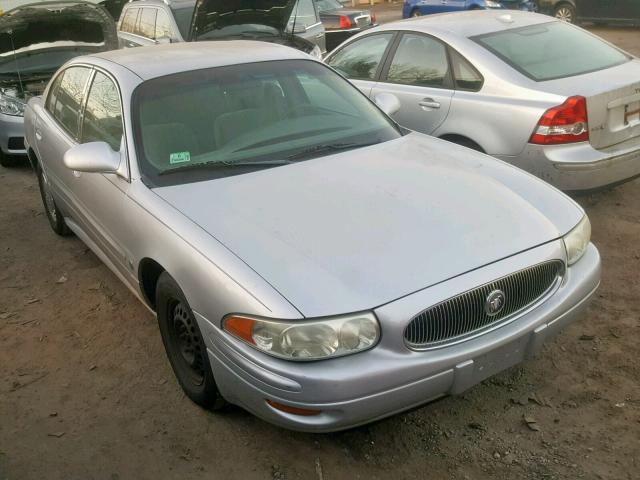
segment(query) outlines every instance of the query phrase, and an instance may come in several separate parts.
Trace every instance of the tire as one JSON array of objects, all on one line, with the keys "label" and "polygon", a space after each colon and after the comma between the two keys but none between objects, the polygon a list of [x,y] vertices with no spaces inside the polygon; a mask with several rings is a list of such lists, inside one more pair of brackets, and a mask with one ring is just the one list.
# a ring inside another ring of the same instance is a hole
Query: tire
[{"label": "tire", "polygon": [[38,165],[36,169],[41,197],[46,215],[49,221],[50,226],[55,233],[61,236],[68,236],[73,234],[66,224],[62,213],[56,204],[54,199],[49,190],[48,183],[46,176],[40,166]]},{"label": "tire", "polygon": [[412,18],[418,17],[422,16],[422,14],[419,9],[416,8],[412,10],[409,17]]},{"label": "tire", "polygon": [[185,394],[195,403],[206,409],[218,410],[225,406],[226,402],[218,390],[212,372],[203,338],[192,311],[183,293],[175,281],[167,272],[163,272],[158,279],[156,290],[156,301],[158,322],[165,350],[177,379]]},{"label": "tire", "polygon": [[566,3],[562,3],[555,8],[554,13],[554,18],[565,21],[569,23],[576,23],[576,9],[571,5]]}]

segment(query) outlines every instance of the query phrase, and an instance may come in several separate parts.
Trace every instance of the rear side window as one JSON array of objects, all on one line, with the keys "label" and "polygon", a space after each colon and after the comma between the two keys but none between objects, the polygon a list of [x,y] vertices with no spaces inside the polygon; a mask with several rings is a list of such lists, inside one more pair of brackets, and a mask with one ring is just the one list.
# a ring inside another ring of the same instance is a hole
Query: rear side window
[{"label": "rear side window", "polygon": [[172,38],[175,36],[173,34],[170,20],[166,12],[162,10],[158,10],[156,19],[155,30],[155,39],[166,37],[167,38]]},{"label": "rear side window", "polygon": [[484,80],[480,73],[475,68],[474,66],[456,51],[450,48],[450,55],[456,89],[460,90],[475,91],[479,91],[482,87]]},{"label": "rear side window", "polygon": [[90,69],[83,67],[70,67],[62,73],[59,86],[47,101],[49,110],[62,127],[71,135],[75,138],[77,136],[79,116],[86,84],[90,74]]},{"label": "rear side window", "polygon": [[605,69],[630,61],[630,57],[596,37],[581,29],[559,21],[552,22],[485,34],[472,39],[490,51],[512,67],[535,81],[543,81],[568,77]]},{"label": "rear side window", "polygon": [[129,33],[133,33],[135,25],[138,12],[138,8],[129,8],[125,13],[120,27],[122,31]]},{"label": "rear side window", "polygon": [[327,63],[334,68],[347,78],[365,80],[374,80],[376,72],[393,35],[392,33],[387,33],[368,36],[353,42],[346,46],[335,54]]},{"label": "rear side window", "polygon": [[81,143],[97,141],[103,141],[110,145],[114,151],[119,151],[123,134],[121,102],[117,87],[112,80],[101,72],[96,72],[88,94],[87,101],[83,117],[82,134]]},{"label": "rear side window", "polygon": [[435,39],[422,35],[404,34],[398,46],[386,77],[388,82],[401,84],[441,88],[449,87],[449,64],[445,45]]},{"label": "rear side window", "polygon": [[156,8],[143,8],[140,17],[140,21],[136,33],[141,36],[151,39],[155,39],[155,26],[157,10]]}]

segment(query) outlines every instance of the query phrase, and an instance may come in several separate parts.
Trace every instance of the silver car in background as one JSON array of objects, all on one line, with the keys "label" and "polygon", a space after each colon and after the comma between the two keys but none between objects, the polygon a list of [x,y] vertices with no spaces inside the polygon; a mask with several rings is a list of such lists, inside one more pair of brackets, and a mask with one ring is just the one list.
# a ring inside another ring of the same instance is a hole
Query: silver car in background
[{"label": "silver car in background", "polygon": [[539,14],[514,11],[505,12],[487,10],[429,16],[386,24],[348,40],[329,55],[325,61],[354,82],[367,95],[374,99],[380,92],[398,97],[401,107],[393,118],[403,126],[479,150],[527,170],[561,189],[571,191],[596,189],[628,180],[640,174],[640,60],[582,29]]},{"label": "silver car in background", "polygon": [[[175,44],[144,49],[127,49],[73,59],[56,74],[42,97],[30,100],[25,117],[29,155],[37,173],[47,217],[57,234],[76,233],[156,315],[170,362],[185,393],[200,406],[218,408],[226,401],[242,406],[267,421],[301,431],[332,431],[362,424],[465,389],[533,355],[549,337],[582,314],[600,282],[600,257],[590,240],[590,223],[583,210],[564,194],[527,173],[488,156],[420,133],[406,133],[346,80],[321,62],[293,49],[263,42],[232,41]],[[380,103],[390,113],[397,105],[381,96]]]}]

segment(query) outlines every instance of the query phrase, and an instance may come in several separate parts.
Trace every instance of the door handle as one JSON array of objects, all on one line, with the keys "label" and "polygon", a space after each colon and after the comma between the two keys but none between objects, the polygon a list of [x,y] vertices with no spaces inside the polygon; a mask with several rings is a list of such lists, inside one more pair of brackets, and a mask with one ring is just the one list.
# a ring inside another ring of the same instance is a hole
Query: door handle
[{"label": "door handle", "polygon": [[319,33],[321,34],[318,34],[314,37],[317,39],[322,39],[324,35],[324,33]]},{"label": "door handle", "polygon": [[35,136],[38,141],[41,141],[43,137],[42,136],[41,132],[37,130],[35,132]]},{"label": "door handle", "polygon": [[431,98],[425,98],[417,104],[426,110],[431,109],[438,109],[442,106],[441,105],[440,103]]}]

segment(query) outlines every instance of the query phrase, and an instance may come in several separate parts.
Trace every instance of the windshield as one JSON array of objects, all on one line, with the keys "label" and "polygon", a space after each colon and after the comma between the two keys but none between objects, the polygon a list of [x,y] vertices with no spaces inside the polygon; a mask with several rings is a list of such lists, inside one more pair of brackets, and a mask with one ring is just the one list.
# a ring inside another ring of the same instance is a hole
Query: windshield
[{"label": "windshield", "polygon": [[317,7],[318,11],[323,12],[333,10],[342,9],[345,7],[341,3],[336,0],[314,0]]},{"label": "windshield", "polygon": [[310,60],[286,60],[237,65],[180,73],[146,81],[137,88],[133,96],[133,120],[138,160],[144,179],[154,185],[168,185],[224,177],[306,160],[327,154],[391,140],[401,136],[396,126],[363,95],[343,78],[325,66]]},{"label": "windshield", "polygon": [[535,81],[543,81],[573,76],[609,68],[629,61],[630,57],[598,38],[581,29],[562,22],[551,22],[477,36],[474,40],[514,68]]}]

